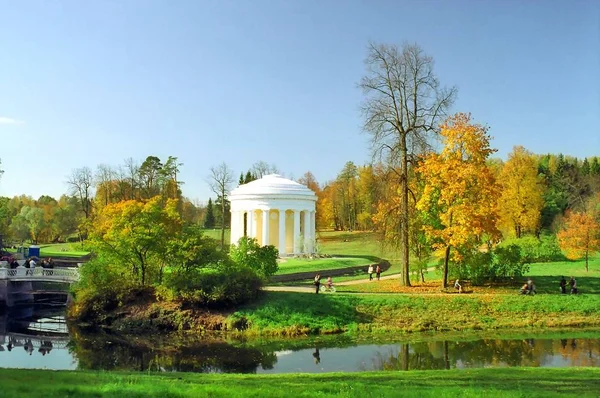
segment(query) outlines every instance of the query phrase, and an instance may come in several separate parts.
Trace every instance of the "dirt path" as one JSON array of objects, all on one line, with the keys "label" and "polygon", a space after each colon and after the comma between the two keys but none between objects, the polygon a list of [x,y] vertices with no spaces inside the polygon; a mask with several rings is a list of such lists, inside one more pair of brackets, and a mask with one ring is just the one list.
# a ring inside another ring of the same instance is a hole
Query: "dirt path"
[{"label": "dirt path", "polygon": [[[267,286],[262,288],[262,290],[267,291],[274,291],[297,292],[315,292],[315,288],[311,286]],[[369,282],[369,278],[365,278],[367,279],[354,280],[336,283],[333,284],[336,286],[344,286],[355,285]],[[386,280],[391,279],[398,278],[400,274],[394,274],[381,277],[380,280]],[[378,281],[374,278],[371,282],[375,283]]]},{"label": "dirt path", "polygon": [[[315,292],[315,288],[311,286],[267,286],[262,288],[262,290],[267,291],[299,292]],[[370,282],[375,283],[377,282],[375,276],[371,282],[368,278],[334,283],[335,286],[348,286],[361,284]],[[380,277],[380,281],[381,280],[399,279],[400,275],[401,274],[397,273]],[[437,268],[431,267],[426,270],[429,271],[433,271]]]}]

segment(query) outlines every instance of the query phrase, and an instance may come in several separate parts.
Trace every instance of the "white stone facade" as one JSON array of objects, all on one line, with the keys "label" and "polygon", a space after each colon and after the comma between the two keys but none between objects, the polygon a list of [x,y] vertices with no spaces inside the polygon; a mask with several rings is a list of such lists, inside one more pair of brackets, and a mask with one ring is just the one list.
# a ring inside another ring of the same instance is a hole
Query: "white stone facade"
[{"label": "white stone facade", "polygon": [[261,245],[273,245],[278,248],[280,256],[286,256],[302,254],[311,254],[315,252],[315,238],[316,194],[305,186],[276,174],[272,174],[240,186],[232,191],[229,197],[231,204],[231,244],[236,244],[240,238],[245,236],[256,238]]}]

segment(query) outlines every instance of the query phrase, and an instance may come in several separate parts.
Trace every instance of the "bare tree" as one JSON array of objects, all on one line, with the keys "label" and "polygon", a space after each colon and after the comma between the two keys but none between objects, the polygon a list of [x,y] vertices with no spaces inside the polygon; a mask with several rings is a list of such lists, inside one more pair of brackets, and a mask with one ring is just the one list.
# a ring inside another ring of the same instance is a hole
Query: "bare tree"
[{"label": "bare tree", "polygon": [[259,162],[254,163],[251,169],[252,174],[258,179],[261,178],[266,175],[270,174],[279,173],[279,171],[276,165],[274,164],[270,165],[267,163],[263,161],[259,161]]},{"label": "bare tree", "polygon": [[91,215],[91,202],[93,181],[93,177],[91,169],[87,167],[84,167],[73,170],[66,183],[69,185],[70,193],[78,199],[80,210],[84,213],[86,221]]},{"label": "bare tree", "polygon": [[96,171],[95,176],[96,189],[102,191],[104,196],[104,205],[108,205],[112,198],[113,185],[115,178],[116,174],[114,170],[109,165],[103,164],[98,165]]},{"label": "bare tree", "polygon": [[129,182],[131,192],[130,193],[130,198],[131,200],[135,199],[136,190],[139,186],[139,180],[140,166],[137,162],[132,159],[134,158],[129,158],[125,160],[125,171],[127,178],[128,184]]},{"label": "bare tree", "polygon": [[373,155],[385,159],[399,180],[401,200],[400,213],[400,240],[392,243],[401,250],[402,266],[402,284],[410,287],[409,268],[409,190],[408,186],[409,162],[413,161],[415,155],[429,148],[431,140],[438,132],[439,124],[456,97],[456,88],[441,88],[438,80],[433,71],[434,61],[417,45],[405,44],[401,51],[394,45],[378,44],[370,43],[366,60],[367,73],[359,85],[366,96],[361,109],[364,117],[364,129],[371,137]]},{"label": "bare tree", "polygon": [[228,193],[234,180],[234,175],[232,170],[223,161],[219,166],[211,167],[207,181],[211,189],[217,196],[221,198],[220,204],[222,217],[221,228],[221,248],[224,249],[225,235],[225,207]]}]

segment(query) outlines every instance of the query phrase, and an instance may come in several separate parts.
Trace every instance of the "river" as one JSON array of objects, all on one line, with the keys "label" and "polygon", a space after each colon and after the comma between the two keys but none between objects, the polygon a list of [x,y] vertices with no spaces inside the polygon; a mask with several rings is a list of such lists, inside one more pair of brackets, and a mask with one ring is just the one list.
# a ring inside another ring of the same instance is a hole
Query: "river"
[{"label": "river", "polygon": [[600,332],[569,332],[549,335],[521,333],[518,338],[445,337],[444,333],[427,337],[424,341],[358,340],[344,336],[245,343],[213,339],[173,338],[164,339],[158,338],[149,339],[134,337],[125,339],[104,334],[87,334],[69,327],[64,317],[64,307],[23,307],[0,315],[0,368],[19,368],[105,370],[270,373],[288,373],[293,372],[318,373],[342,371],[351,372],[382,370],[417,370],[522,366],[545,367],[600,366]]}]

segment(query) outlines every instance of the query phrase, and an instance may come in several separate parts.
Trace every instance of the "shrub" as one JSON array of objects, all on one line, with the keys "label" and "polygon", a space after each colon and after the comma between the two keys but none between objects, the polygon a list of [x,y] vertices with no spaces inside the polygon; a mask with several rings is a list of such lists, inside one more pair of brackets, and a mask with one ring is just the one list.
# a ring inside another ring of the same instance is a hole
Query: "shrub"
[{"label": "shrub", "polygon": [[523,276],[529,269],[529,265],[523,260],[520,247],[516,245],[506,245],[502,247],[496,247],[493,253],[493,264],[494,272],[493,278],[517,278]]},{"label": "shrub", "polygon": [[240,265],[245,266],[250,268],[263,277],[266,278],[276,273],[278,269],[277,259],[278,257],[278,250],[273,246],[260,246],[254,238],[243,237],[239,240],[237,245],[232,245],[230,249],[230,255],[233,260]]},{"label": "shrub", "polygon": [[479,285],[486,281],[491,279],[494,277],[491,253],[475,251],[464,256],[463,261],[457,266],[459,279],[469,279],[473,285]]},{"label": "shrub", "polygon": [[180,300],[196,306],[227,307],[238,305],[256,298],[262,284],[262,279],[254,270],[244,266],[235,266],[226,268],[215,268],[193,269],[186,272],[178,272],[165,275],[164,286],[171,291],[173,296]]},{"label": "shrub", "polygon": [[533,236],[524,236],[520,238],[508,239],[499,244],[498,247],[505,247],[515,245],[520,248],[522,258],[524,263],[559,261],[564,260],[564,258],[555,235],[542,235],[539,239]]}]

